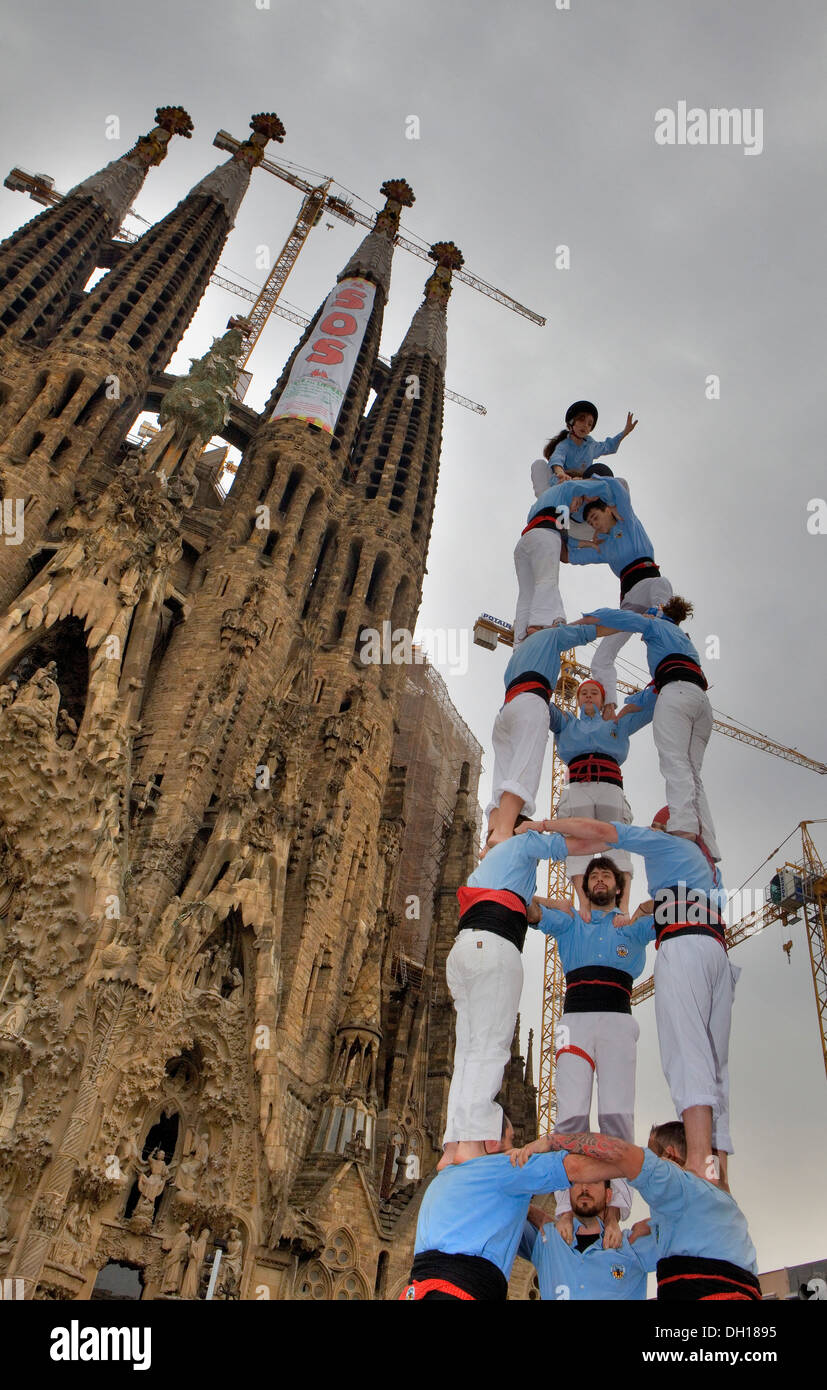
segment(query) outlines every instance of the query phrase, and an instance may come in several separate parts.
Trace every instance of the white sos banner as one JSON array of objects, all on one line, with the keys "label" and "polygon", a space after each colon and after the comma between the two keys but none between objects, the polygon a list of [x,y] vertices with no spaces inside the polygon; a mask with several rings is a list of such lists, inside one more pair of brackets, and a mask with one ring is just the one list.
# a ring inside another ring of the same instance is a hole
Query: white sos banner
[{"label": "white sos banner", "polygon": [[351,277],[340,282],[328,297],[314,331],[295,360],[285,387],[270,418],[293,418],[307,421],[332,434],[334,430],[372,310],[376,286],[363,278]]}]

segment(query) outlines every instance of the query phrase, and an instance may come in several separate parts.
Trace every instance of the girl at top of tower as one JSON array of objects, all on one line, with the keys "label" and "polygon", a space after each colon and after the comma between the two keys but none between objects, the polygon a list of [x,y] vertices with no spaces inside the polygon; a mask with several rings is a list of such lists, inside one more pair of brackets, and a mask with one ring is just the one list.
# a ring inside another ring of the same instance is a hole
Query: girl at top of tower
[{"label": "girl at top of tower", "polygon": [[611,469],[594,461],[601,456],[615,453],[623,440],[638,424],[630,411],[627,415],[626,425],[621,433],[601,441],[591,438],[591,431],[596,426],[598,415],[597,407],[590,401],[580,400],[570,406],[565,415],[566,428],[548,442],[543,452],[544,456],[533,463],[531,473],[535,494],[538,498],[551,483],[573,477],[614,476]]}]

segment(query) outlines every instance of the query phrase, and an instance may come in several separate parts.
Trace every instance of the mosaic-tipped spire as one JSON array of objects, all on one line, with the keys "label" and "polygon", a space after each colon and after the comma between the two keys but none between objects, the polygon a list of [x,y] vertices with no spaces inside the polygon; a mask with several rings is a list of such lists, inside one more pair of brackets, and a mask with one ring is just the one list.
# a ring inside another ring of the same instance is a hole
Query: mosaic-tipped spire
[{"label": "mosaic-tipped spire", "polygon": [[380,190],[386,200],[384,207],[378,213],[372,230],[363,240],[338,277],[339,281],[350,276],[362,276],[381,287],[386,298],[389,290],[394,239],[398,233],[402,207],[411,207],[416,198],[409,184],[403,179],[390,179],[383,183]]}]

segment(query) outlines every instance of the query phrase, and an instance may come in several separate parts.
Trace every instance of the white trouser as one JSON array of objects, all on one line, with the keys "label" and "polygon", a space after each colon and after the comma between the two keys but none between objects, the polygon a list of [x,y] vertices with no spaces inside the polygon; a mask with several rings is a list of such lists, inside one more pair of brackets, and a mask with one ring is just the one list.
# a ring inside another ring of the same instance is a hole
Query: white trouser
[{"label": "white trouser", "polygon": [[713,1148],[730,1154],[733,1150],[729,1127],[728,1053],[732,1002],[740,968],[732,966],[720,943],[707,936],[693,935],[665,939],[656,954],[654,971],[656,1020],[662,1066],[678,1117],[690,1106],[703,1105],[713,1107]]},{"label": "white trouser", "polygon": [[[590,669],[592,677],[604,686],[606,693],[606,703],[617,703],[617,690],[615,661],[620,650],[633,634],[629,632],[619,632],[602,639],[596,648]],[[640,613],[666,602],[673,594],[671,583],[663,576],[641,580],[630,589],[620,603],[621,609]]]},{"label": "white trouser", "polygon": [[[598,1129],[602,1133],[634,1143],[634,1118],[637,1040],[640,1026],[630,1014],[605,1011],[563,1013],[555,1031],[555,1092],[558,1106],[555,1129],[563,1133],[589,1132],[593,1079],[597,1080],[598,1102]],[[628,1216],[631,1206],[631,1191],[621,1178],[612,1182],[611,1204],[619,1208],[622,1221]],[[555,1192],[556,1216],[570,1210],[569,1191]],[[566,1051],[565,1048],[578,1048],[580,1052]]]},{"label": "white trouser", "polygon": [[549,730],[548,706],[542,698],[529,691],[517,695],[501,708],[496,718],[492,734],[494,761],[492,799],[486,810],[486,815],[499,806],[502,792],[512,792],[523,800],[523,814],[531,816],[535,809],[535,800],[540,781]]},{"label": "white trouser", "polygon": [[[606,782],[568,783],[562,791],[555,814],[557,818],[584,817],[610,822],[632,823],[632,812],[622,788]],[[576,875],[582,875],[593,856],[583,855],[573,855],[566,858],[566,871],[570,880]],[[630,854],[622,849],[610,848],[607,854],[622,872],[633,875],[633,864]]]},{"label": "white trouser", "polygon": [[461,1141],[500,1140],[502,1128],[502,1108],[493,1102],[502,1085],[504,1070],[509,1058],[523,982],[523,965],[521,953],[511,942],[487,930],[465,929],[459,932],[446,961],[446,978],[456,1011],[456,1041],[453,1073],[448,1097],[446,1126],[443,1142]]},{"label": "white trouser", "polygon": [[679,680],[668,683],[658,694],[652,725],[654,742],[658,752],[660,770],[666,785],[666,797],[670,813],[667,827],[669,831],[679,830],[701,835],[713,859],[720,859],[712,816],[700,776],[705,751],[713,726],[713,714],[706,692],[692,682]]},{"label": "white trouser", "polygon": [[518,583],[518,596],[514,624],[514,647],[525,638],[527,628],[533,626],[549,627],[558,619],[565,623],[565,612],[559,590],[559,573],[561,549],[561,537],[559,531],[537,526],[520,537],[514,552],[514,559]]}]

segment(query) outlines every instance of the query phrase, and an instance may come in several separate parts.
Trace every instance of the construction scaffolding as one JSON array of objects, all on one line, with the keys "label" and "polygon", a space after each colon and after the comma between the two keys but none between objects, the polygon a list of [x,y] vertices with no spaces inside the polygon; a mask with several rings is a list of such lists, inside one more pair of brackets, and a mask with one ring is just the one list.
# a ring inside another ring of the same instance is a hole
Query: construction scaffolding
[{"label": "construction scaffolding", "polygon": [[423,965],[433,920],[434,897],[441,868],[445,837],[453,814],[463,763],[469,766],[468,786],[478,833],[482,815],[475,798],[481,772],[482,747],[458,713],[442,678],[416,646],[417,660],[408,667],[398,718],[399,729],[394,742],[393,763],[406,767],[404,811],[405,826],[394,910],[397,919],[393,955],[403,969]]}]

